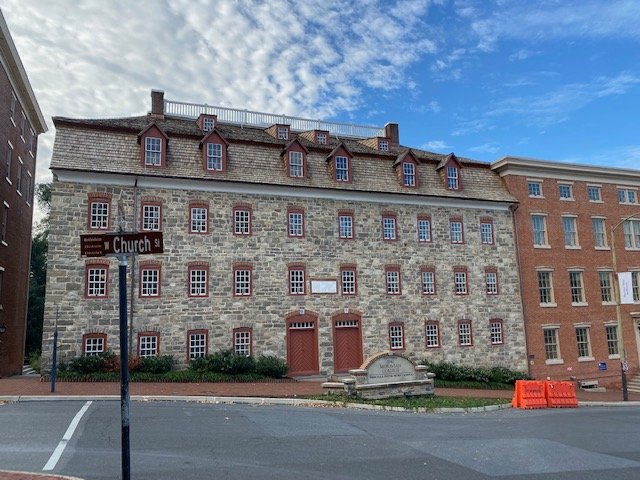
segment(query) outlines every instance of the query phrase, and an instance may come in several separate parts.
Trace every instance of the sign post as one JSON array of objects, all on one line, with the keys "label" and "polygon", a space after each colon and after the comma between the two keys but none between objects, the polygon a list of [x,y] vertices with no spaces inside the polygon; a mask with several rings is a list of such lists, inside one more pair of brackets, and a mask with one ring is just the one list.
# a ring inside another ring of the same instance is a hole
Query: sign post
[{"label": "sign post", "polygon": [[[118,256],[119,264],[119,314],[120,348],[121,398],[121,441],[122,463],[122,480],[130,480],[130,431],[129,398],[128,338],[127,317],[127,257],[139,254],[156,254],[163,253],[163,241],[162,232],[126,233],[115,233],[92,235],[81,235],[81,256],[88,257]],[[123,225],[124,221],[123,215],[120,220]]]}]

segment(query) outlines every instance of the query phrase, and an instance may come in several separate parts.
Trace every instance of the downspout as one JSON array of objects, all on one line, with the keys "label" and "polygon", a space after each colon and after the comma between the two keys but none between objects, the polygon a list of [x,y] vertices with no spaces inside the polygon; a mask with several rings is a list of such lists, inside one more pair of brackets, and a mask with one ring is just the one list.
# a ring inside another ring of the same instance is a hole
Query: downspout
[{"label": "downspout", "polygon": [[520,206],[517,204],[512,204],[509,208],[512,217],[516,255],[518,274],[518,278],[520,294],[520,305],[523,317],[524,342],[526,358],[527,374],[531,377],[529,353],[527,342],[528,335],[527,334],[527,322],[525,319],[525,312],[523,300],[524,298],[524,290],[522,278],[522,268],[520,258],[521,252],[519,246],[519,239],[517,223],[515,213]]},{"label": "downspout", "polygon": [[[130,299],[129,326],[129,358],[132,358],[133,354],[133,334],[134,314],[135,310],[134,305],[135,301],[136,277],[136,255],[131,255],[132,260],[130,288]],[[133,220],[132,225],[134,234],[138,232],[138,187],[137,188],[138,180],[136,176],[133,188],[134,206]]]}]

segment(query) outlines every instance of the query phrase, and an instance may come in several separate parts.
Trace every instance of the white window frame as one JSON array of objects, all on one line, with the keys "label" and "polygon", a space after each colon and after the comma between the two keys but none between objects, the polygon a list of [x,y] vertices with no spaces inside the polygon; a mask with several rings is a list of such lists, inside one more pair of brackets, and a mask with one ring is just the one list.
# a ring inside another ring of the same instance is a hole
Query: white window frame
[{"label": "white window frame", "polygon": [[207,151],[206,159],[207,161],[207,170],[212,171],[223,171],[223,161],[222,144],[218,143],[206,143]]},{"label": "white window frame", "polygon": [[617,323],[605,323],[605,334],[607,342],[608,358],[611,359],[620,359],[619,348],[618,327]]},{"label": "white window frame", "polygon": [[459,177],[459,168],[450,166],[447,169],[447,190],[459,190],[459,184],[460,186]]},{"label": "white window frame", "polygon": [[158,344],[159,338],[155,335],[141,335],[139,338],[139,358],[145,358],[156,357],[158,354]]},{"label": "white window frame", "polygon": [[288,156],[289,158],[289,176],[293,178],[302,178],[305,176],[304,167],[304,160],[302,152],[296,151],[290,151]]},{"label": "white window frame", "polygon": [[235,208],[234,211],[234,235],[251,235],[251,210],[244,208]]},{"label": "white window frame", "polygon": [[252,329],[239,329],[234,331],[234,354],[248,357],[251,355],[252,337]]},{"label": "white window frame", "polygon": [[305,295],[306,291],[305,287],[306,285],[305,273],[305,269],[301,267],[295,268],[289,268],[289,295]]},{"label": "white window frame", "polygon": [[634,188],[624,187],[618,187],[618,200],[620,204],[634,205],[638,204],[638,190]]},{"label": "white window frame", "polygon": [[628,219],[623,222],[623,231],[625,247],[626,250],[640,250],[640,219]]},{"label": "white window frame", "polygon": [[145,166],[161,166],[162,162],[162,139],[159,137],[152,137],[150,136],[145,138]]},{"label": "white window frame", "polygon": [[140,273],[140,297],[153,298],[160,296],[160,268],[155,266],[153,267],[142,267]]},{"label": "white window frame", "polygon": [[[547,216],[543,214],[531,214],[532,224],[532,230],[533,244],[534,248],[549,248],[547,222]],[[537,229],[538,226],[542,226],[542,229]],[[538,221],[542,222],[538,225],[537,224]]]},{"label": "white window frame", "polygon": [[92,337],[84,337],[84,356],[99,356],[105,352],[105,341],[104,337]]},{"label": "white window frame", "polygon": [[389,334],[390,350],[400,350],[404,349],[404,328],[403,324],[399,323],[394,323],[389,325]]},{"label": "white window frame", "polygon": [[304,213],[301,211],[289,211],[288,214],[288,237],[304,237]]},{"label": "white window frame", "polygon": [[542,180],[527,180],[527,186],[528,196],[531,198],[544,198],[543,194],[542,185]]},{"label": "white window frame", "polygon": [[607,250],[609,249],[606,229],[605,218],[601,217],[592,217],[592,227],[594,238],[594,243],[595,249],[600,249]]},{"label": "white window frame", "polygon": [[336,181],[345,182],[349,182],[349,158],[346,156],[335,156],[335,167]]},{"label": "white window frame", "polygon": [[463,220],[450,220],[449,225],[450,223],[450,240],[452,244],[464,244],[464,235],[463,231],[464,231]]},{"label": "white window frame", "polygon": [[603,305],[610,305],[615,304],[613,284],[613,272],[605,270],[599,270],[598,273],[599,284],[601,301]]},{"label": "white window frame", "polygon": [[467,295],[468,293],[467,272],[463,270],[455,270],[454,273],[454,291],[455,295]]},{"label": "white window frame", "polygon": [[107,230],[109,227],[110,203],[108,202],[96,200],[97,201],[91,201],[90,206],[91,217],[90,222],[90,228],[100,230]]},{"label": "white window frame", "polygon": [[190,233],[207,233],[208,229],[208,209],[205,207],[190,207]]},{"label": "white window frame", "polygon": [[440,347],[439,336],[439,324],[436,322],[428,322],[425,324],[425,328],[426,348],[436,348]]},{"label": "white window frame", "polygon": [[560,200],[567,201],[569,201],[574,200],[573,189],[573,184],[569,183],[558,183],[559,195]]},{"label": "white window frame", "polygon": [[421,289],[423,295],[436,295],[436,287],[435,270],[422,270],[421,273]]},{"label": "white window frame", "polygon": [[401,295],[401,286],[400,271],[397,269],[388,269],[385,271],[386,287],[386,293],[389,295]]},{"label": "white window frame", "polygon": [[415,164],[411,162],[403,162],[402,166],[403,170],[403,182],[404,186],[409,187],[416,187],[416,171]]},{"label": "white window frame", "polygon": [[559,326],[553,325],[555,326],[543,326],[543,343],[545,354],[545,361],[546,365],[563,364],[564,362],[561,355],[559,330]]},{"label": "white window frame", "polygon": [[355,269],[351,268],[345,268],[341,270],[341,291],[343,295],[356,295],[356,273]]},{"label": "white window frame", "polygon": [[157,204],[143,204],[142,209],[143,209],[142,230],[145,231],[160,231],[161,217],[161,206]]},{"label": "white window frame", "polygon": [[189,297],[208,297],[208,270],[205,268],[197,268],[193,267],[189,269]]},{"label": "white window frame", "polygon": [[353,215],[349,214],[340,214],[339,217],[339,238],[344,239],[354,239],[353,230]]},{"label": "white window frame", "polygon": [[581,270],[569,270],[569,285],[570,289],[571,302],[573,306],[583,306],[587,305],[586,300],[585,288],[584,281],[584,272]]},{"label": "white window frame", "polygon": [[496,271],[485,271],[485,275],[486,295],[498,295],[499,291],[498,284],[498,275]]},{"label": "white window frame", "polygon": [[458,346],[473,346],[472,330],[472,326],[470,321],[462,321],[458,323]]},{"label": "white window frame", "polygon": [[391,216],[383,216],[382,222],[383,224],[383,240],[390,241],[397,240],[397,222],[395,217]]},{"label": "white window frame", "polygon": [[596,359],[593,356],[590,337],[590,325],[576,325],[575,328],[576,339],[576,343],[578,354],[578,362],[593,361]]},{"label": "white window frame", "polygon": [[481,243],[484,245],[494,245],[493,223],[489,221],[481,221],[480,225],[481,235]]},{"label": "white window frame", "polygon": [[251,296],[252,285],[251,284],[252,270],[249,268],[238,268],[234,270],[234,296]]},{"label": "white window frame", "polygon": [[431,220],[427,218],[419,218],[417,222],[418,232],[418,242],[428,243],[432,241],[432,229]]},{"label": "white window frame", "polygon": [[[601,186],[599,185],[587,185],[587,195],[589,202],[596,203],[602,203],[602,197]],[[593,192],[595,192],[595,195],[592,195]]]},{"label": "white window frame", "polygon": [[577,226],[577,217],[573,215],[562,215],[562,222],[564,238],[564,245],[566,249],[580,249],[580,247]]},{"label": "white window frame", "polygon": [[104,265],[88,265],[87,268],[87,292],[86,290],[87,297],[94,298],[103,298],[107,296],[107,289],[108,267]]},{"label": "white window frame", "polygon": [[189,356],[189,360],[194,360],[194,359],[206,356],[207,352],[207,334],[203,332],[191,332],[188,336],[189,350],[188,354]]}]

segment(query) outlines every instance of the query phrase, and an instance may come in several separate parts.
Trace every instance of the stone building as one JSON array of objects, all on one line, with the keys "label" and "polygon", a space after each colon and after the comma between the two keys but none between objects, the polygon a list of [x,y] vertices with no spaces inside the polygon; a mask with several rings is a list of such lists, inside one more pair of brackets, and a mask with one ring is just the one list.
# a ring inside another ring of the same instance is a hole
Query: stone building
[{"label": "stone building", "polygon": [[118,204],[124,213],[126,231],[163,231],[164,254],[139,256],[130,260],[132,355],[171,354],[183,365],[193,358],[223,349],[251,355],[276,355],[287,360],[291,375],[312,375],[347,371],[379,351],[398,350],[416,359],[444,360],[471,365],[499,365],[526,370],[525,342],[512,213],[515,202],[489,164],[400,146],[397,124],[373,128],[165,101],[162,92],[152,91],[152,113],[139,117],[92,120],[54,118],[56,137],[51,167],[54,173],[43,349],[45,366],[50,358],[55,311],[59,309],[60,359],[118,349],[118,264],[116,258],[80,258],[80,234],[111,232],[118,227]]},{"label": "stone building", "polygon": [[[492,167],[503,179],[508,189],[520,202],[515,214],[530,374],[536,378],[597,380],[602,384],[620,384],[620,339],[624,342],[630,376],[638,371],[640,336],[640,205],[638,198],[640,183],[640,171],[636,170],[550,162],[523,158],[506,157],[494,163]],[[630,272],[629,296],[632,303],[621,305],[620,320],[616,314],[616,272]],[[614,249],[617,258],[614,266]]]},{"label": "stone building", "polygon": [[30,266],[30,255],[37,145],[37,136],[46,131],[46,125],[25,71],[1,11],[0,13],[0,223],[0,377],[21,373],[24,360],[28,290]]}]

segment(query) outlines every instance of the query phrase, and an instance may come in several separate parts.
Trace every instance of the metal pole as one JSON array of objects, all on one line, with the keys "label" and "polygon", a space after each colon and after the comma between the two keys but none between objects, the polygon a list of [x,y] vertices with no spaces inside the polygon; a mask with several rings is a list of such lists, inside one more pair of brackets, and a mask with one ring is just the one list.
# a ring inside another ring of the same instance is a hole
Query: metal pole
[{"label": "metal pole", "polygon": [[127,283],[126,279],[127,269],[127,259],[124,255],[119,257],[119,303],[120,353],[121,387],[121,439],[122,461],[122,480],[130,480],[130,459],[129,402],[129,380],[128,357],[128,338],[127,321]]},{"label": "metal pole", "polygon": [[617,260],[615,244],[615,231],[622,222],[621,222],[611,227],[611,248],[612,264],[614,280],[614,289],[616,312],[616,318],[618,334],[618,349],[620,357],[621,382],[623,397],[623,401],[628,401],[628,391],[626,371],[627,363],[623,338],[620,291],[619,285],[617,267]]},{"label": "metal pole", "polygon": [[59,307],[60,306],[56,305],[56,313],[54,330],[53,341],[52,363],[51,378],[51,393],[55,393],[56,386],[57,366],[57,354],[58,332],[58,325]]}]

